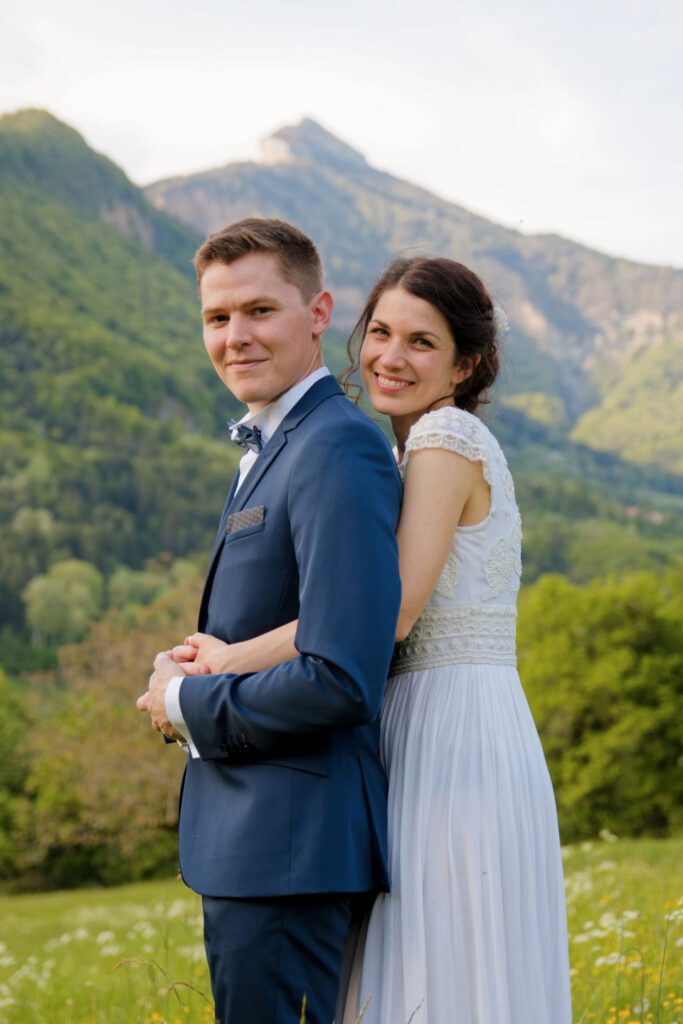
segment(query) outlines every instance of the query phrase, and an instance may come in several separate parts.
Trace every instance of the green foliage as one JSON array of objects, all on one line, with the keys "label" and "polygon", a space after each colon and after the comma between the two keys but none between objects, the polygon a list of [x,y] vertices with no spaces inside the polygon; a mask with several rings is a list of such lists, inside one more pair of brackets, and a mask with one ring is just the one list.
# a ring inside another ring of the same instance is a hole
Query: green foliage
[{"label": "green foliage", "polygon": [[[47,115],[33,111],[0,120],[0,374],[3,384],[0,435],[0,623],[13,627],[12,641],[0,656],[0,663],[17,665],[16,635],[26,641],[23,594],[32,579],[47,574],[52,563],[70,558],[88,561],[108,575],[120,565],[139,571],[148,559],[163,552],[182,555],[209,548],[223,496],[238,460],[238,453],[209,435],[225,434],[224,420],[237,407],[217,380],[203,350],[198,306],[189,263],[198,239],[154,209],[116,167],[90,150],[79,136]],[[45,643],[55,633],[42,632]]]},{"label": "green foliage", "polygon": [[29,762],[26,746],[27,734],[27,715],[21,700],[0,669],[0,878],[9,876],[21,870],[20,822],[26,803],[25,788]]},{"label": "green foliage", "polygon": [[53,564],[46,575],[34,577],[24,591],[27,622],[39,643],[67,643],[81,640],[89,623],[96,619],[102,611],[104,595],[104,583],[102,575],[94,565],[81,560],[69,559]]},{"label": "green foliage", "polygon": [[[135,707],[135,700],[145,689],[155,653],[168,648],[194,629],[201,579],[195,567],[183,560],[176,566],[155,562],[139,573],[117,575],[129,600],[123,607],[113,607],[103,619],[92,626],[84,643],[60,648],[58,670],[25,677],[20,701],[27,727],[15,742],[21,754],[20,809],[0,841],[0,848],[12,838],[12,878],[15,884],[33,887],[59,887],[92,883],[108,884],[150,876],[175,864],[175,831],[180,780],[185,758],[175,745],[167,747]],[[11,737],[12,710],[0,698],[0,745],[5,727]],[[160,591],[154,600],[148,600],[151,583]],[[0,878],[4,873],[0,856]]]},{"label": "green foliage", "polygon": [[550,427],[554,427],[563,430],[567,425],[568,420],[566,407],[562,398],[558,395],[549,394],[544,392],[534,391],[536,392],[524,392],[512,395],[505,399],[506,404],[525,413],[528,417]]},{"label": "green foliage", "polygon": [[190,257],[199,240],[195,233],[162,214],[145,201],[143,195],[109,159],[92,151],[78,133],[46,112],[39,110],[25,110],[0,117],[0,180],[18,182],[37,192],[50,194],[60,203],[89,218],[104,220],[125,236],[160,255],[187,277],[193,277]]},{"label": "green foliage", "polygon": [[615,451],[636,463],[651,463],[683,473],[683,338],[679,337],[661,344],[643,346],[626,361],[617,379],[608,378],[601,403],[580,418],[572,434],[575,439],[606,450]]},{"label": "green foliage", "polygon": [[683,827],[683,728],[679,711],[683,687],[683,563],[660,576],[653,573],[635,573],[594,582],[582,589],[559,577],[545,577],[522,594],[519,629],[520,671],[552,771],[562,828],[567,836],[593,835],[602,827],[620,834],[667,834]]}]

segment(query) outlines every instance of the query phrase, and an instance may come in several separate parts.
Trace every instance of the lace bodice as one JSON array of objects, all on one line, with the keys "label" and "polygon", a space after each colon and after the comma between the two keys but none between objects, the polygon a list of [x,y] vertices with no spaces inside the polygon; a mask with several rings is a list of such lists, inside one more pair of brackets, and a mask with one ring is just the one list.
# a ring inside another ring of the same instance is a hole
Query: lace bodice
[{"label": "lace bodice", "polygon": [[458,527],[442,572],[425,609],[406,639],[397,645],[392,665],[392,674],[460,662],[479,662],[515,664],[516,600],[521,578],[521,521],[515,498],[514,487],[504,454],[492,433],[476,416],[454,407],[444,407],[424,415],[411,429],[399,469],[404,476],[412,452],[425,448],[443,448],[482,464],[484,477],[490,488],[490,508],[485,520],[473,526]]}]

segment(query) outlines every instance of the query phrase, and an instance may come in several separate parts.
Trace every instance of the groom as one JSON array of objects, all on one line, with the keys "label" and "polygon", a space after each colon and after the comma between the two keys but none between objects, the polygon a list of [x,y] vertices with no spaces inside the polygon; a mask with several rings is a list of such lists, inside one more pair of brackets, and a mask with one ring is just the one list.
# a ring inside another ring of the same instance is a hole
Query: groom
[{"label": "groom", "polygon": [[400,592],[395,534],[401,485],[390,449],[378,429],[348,401],[322,362],[321,339],[331,317],[332,298],[323,288],[319,254],[310,239],[284,221],[243,219],[207,239],[196,255],[206,349],[222,382],[249,410],[232,435],[248,445],[221,517],[199,613],[199,630],[233,644],[297,619],[296,658],[252,674],[188,675],[166,653],[157,657],[149,691],[137,703],[168,738],[187,740],[190,751],[180,802],[180,862],[184,881],[203,896],[205,939],[218,1020],[223,1024],[296,1024],[306,995],[306,1024],[331,1024],[334,1014],[344,942],[359,894],[386,889],[386,785],[378,754],[378,715],[393,646]]}]

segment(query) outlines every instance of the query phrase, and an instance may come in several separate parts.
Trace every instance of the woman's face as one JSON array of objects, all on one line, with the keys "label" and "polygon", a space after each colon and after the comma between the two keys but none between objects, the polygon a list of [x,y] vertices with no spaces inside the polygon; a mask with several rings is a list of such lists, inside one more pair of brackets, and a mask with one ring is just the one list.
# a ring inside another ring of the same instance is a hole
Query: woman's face
[{"label": "woman's face", "polygon": [[393,418],[402,417],[417,418],[442,399],[452,404],[454,387],[469,374],[455,365],[455,344],[447,321],[435,307],[398,286],[384,292],[377,303],[361,348],[360,365],[364,386],[375,409]]}]

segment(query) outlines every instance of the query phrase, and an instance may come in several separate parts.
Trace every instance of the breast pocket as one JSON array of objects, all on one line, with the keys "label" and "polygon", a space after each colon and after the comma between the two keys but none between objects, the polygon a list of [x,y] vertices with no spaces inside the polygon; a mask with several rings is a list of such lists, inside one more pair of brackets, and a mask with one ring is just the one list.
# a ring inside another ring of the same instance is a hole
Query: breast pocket
[{"label": "breast pocket", "polygon": [[265,521],[263,522],[246,526],[240,529],[235,530],[232,532],[226,532],[225,543],[230,544],[257,533],[263,532],[265,528]]},{"label": "breast pocket", "polygon": [[263,531],[266,523],[266,509],[264,505],[260,505],[240,510],[228,516],[226,523],[226,543]]}]

